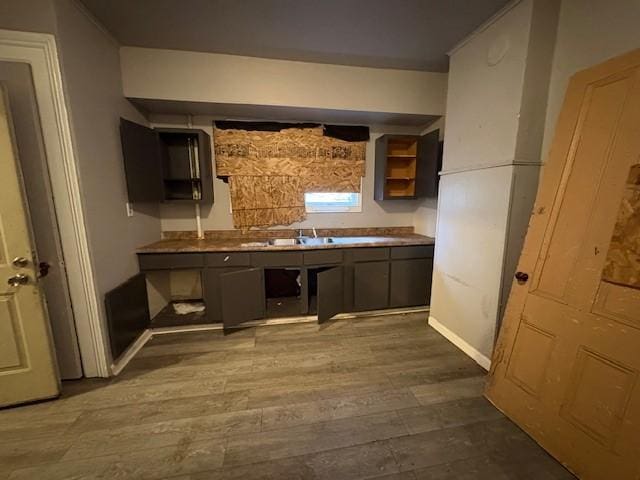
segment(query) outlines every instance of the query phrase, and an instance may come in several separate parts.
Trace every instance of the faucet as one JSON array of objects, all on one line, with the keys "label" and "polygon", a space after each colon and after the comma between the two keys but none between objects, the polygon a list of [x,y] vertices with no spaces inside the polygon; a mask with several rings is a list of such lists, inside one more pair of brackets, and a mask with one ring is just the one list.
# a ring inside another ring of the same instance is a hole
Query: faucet
[{"label": "faucet", "polygon": [[318,238],[318,237],[315,227],[312,227],[313,236],[314,238]]},{"label": "faucet", "polygon": [[302,228],[300,228],[298,232],[298,238],[300,238],[304,237],[304,232]]}]

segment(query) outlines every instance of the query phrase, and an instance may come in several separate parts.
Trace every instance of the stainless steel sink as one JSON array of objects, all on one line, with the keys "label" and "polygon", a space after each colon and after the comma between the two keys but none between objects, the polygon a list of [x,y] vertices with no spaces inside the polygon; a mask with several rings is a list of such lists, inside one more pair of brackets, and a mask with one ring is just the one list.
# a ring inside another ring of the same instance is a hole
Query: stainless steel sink
[{"label": "stainless steel sink", "polygon": [[297,237],[295,238],[277,238],[268,240],[268,245],[277,246],[309,245],[322,245],[332,243],[334,242],[333,238],[329,237]]},{"label": "stainless steel sink", "polygon": [[268,239],[268,244],[274,246],[287,246],[298,245],[302,243],[302,239],[298,238],[277,238],[273,239]]},{"label": "stainless steel sink", "polygon": [[307,238],[302,238],[301,240],[304,245],[322,245],[327,244],[334,243],[334,239],[331,237],[305,237]]}]

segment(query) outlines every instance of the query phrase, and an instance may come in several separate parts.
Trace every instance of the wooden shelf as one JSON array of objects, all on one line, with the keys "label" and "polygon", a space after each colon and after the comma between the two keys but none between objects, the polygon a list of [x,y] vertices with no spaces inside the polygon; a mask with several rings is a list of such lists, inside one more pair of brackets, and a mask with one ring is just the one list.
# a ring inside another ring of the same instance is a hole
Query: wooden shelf
[{"label": "wooden shelf", "polygon": [[385,187],[386,195],[393,198],[410,198],[415,196],[415,179],[411,178],[401,179],[387,179]]},{"label": "wooden shelf", "polygon": [[384,134],[376,140],[376,156],[374,188],[374,197],[376,201],[391,199],[411,199],[430,196],[435,196],[437,189],[437,175],[439,148],[439,131],[433,131],[423,136]]}]

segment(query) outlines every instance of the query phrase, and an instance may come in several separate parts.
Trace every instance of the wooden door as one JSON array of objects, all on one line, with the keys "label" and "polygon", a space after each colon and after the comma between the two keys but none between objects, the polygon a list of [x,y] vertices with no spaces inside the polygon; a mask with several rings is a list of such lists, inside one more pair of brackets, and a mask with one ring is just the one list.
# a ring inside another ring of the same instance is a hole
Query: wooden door
[{"label": "wooden door", "polygon": [[354,267],[354,310],[359,311],[374,310],[387,308],[389,304],[389,262],[385,261],[381,262],[374,262],[356,263]]},{"label": "wooden door", "polygon": [[13,142],[6,92],[0,89],[0,178],[2,183],[0,187],[0,406],[4,406],[53,397],[59,395],[59,386],[48,320],[40,287],[36,280],[36,271],[33,261],[34,253],[22,188],[22,184]]},{"label": "wooden door", "polygon": [[220,275],[221,289],[221,301],[223,322],[224,328],[232,327],[240,324],[244,322],[264,318],[266,309],[265,304],[265,296],[264,273],[263,268],[252,268],[224,274]]},{"label": "wooden door", "polygon": [[569,85],[538,195],[494,356],[486,394],[488,398],[578,476],[585,479],[639,479],[640,441],[640,167],[640,49],[574,75]]},{"label": "wooden door", "polygon": [[344,310],[344,271],[341,265],[328,269],[317,274],[317,309],[318,323],[323,323]]}]

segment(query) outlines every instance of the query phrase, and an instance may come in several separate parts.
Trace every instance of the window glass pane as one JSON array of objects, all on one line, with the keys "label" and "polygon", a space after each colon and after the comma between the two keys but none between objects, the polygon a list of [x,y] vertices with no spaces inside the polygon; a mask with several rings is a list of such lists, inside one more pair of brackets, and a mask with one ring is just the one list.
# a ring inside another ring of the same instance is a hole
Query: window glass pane
[{"label": "window glass pane", "polygon": [[341,193],[319,192],[305,193],[305,204],[308,211],[344,211],[360,207],[360,193]]}]

